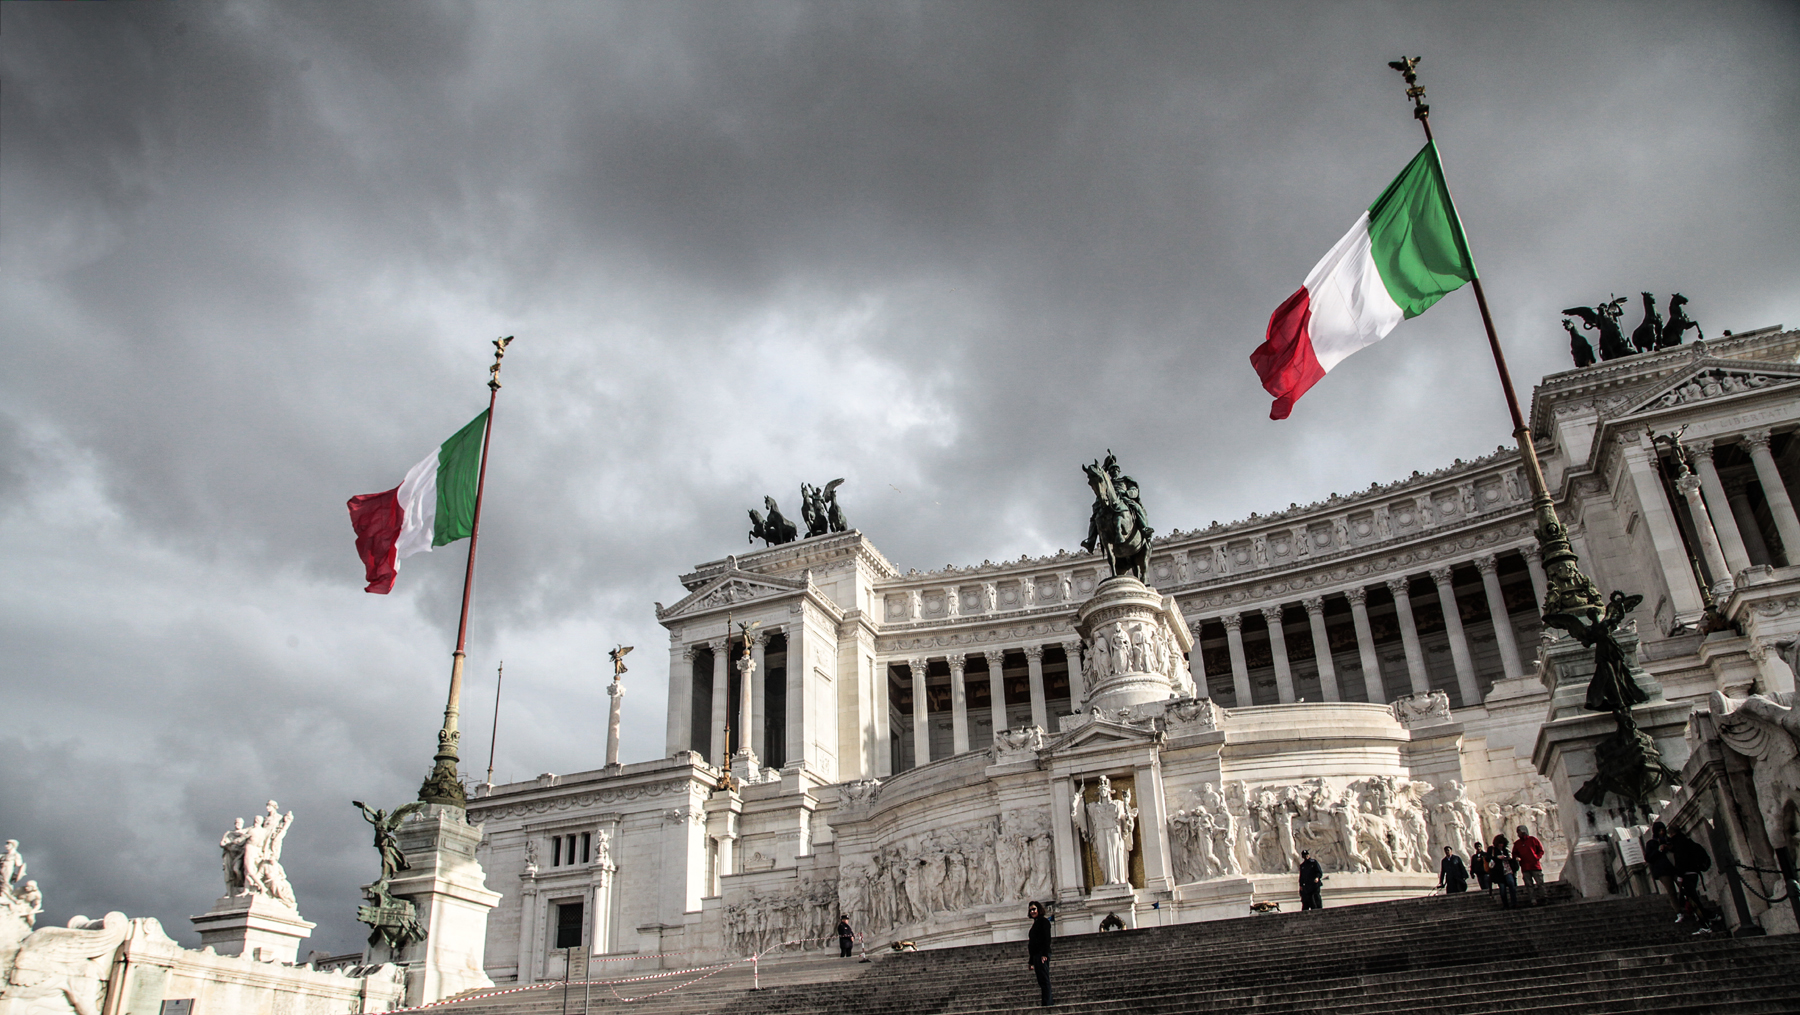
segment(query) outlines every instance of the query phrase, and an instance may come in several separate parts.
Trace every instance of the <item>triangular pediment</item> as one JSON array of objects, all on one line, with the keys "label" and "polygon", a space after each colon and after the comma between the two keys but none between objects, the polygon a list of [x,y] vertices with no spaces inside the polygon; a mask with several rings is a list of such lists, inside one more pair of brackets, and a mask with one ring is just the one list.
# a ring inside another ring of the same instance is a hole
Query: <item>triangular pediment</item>
[{"label": "triangular pediment", "polygon": [[731,567],[725,570],[670,607],[658,609],[658,619],[705,613],[742,604],[803,591],[809,586],[805,579],[790,579],[759,574]]},{"label": "triangular pediment", "polygon": [[1153,725],[1133,725],[1099,717],[1079,727],[1061,734],[1047,745],[1047,750],[1054,753],[1087,747],[1106,746],[1112,744],[1139,744],[1154,740],[1158,734]]},{"label": "triangular pediment", "polygon": [[1617,420],[1639,414],[1658,413],[1669,409],[1750,394],[1788,385],[1800,384],[1800,367],[1793,364],[1716,359],[1708,357],[1698,361],[1692,368],[1659,385],[1647,395],[1639,397],[1618,412],[1609,414],[1610,419]]}]

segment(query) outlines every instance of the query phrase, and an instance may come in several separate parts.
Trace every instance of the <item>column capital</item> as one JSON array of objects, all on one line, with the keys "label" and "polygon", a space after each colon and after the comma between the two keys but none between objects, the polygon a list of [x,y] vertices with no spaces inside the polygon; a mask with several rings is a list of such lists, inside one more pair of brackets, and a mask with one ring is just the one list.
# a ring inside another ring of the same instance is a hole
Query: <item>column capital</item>
[{"label": "column capital", "polygon": [[929,664],[929,659],[922,657],[917,657],[908,660],[908,665],[914,678],[917,679],[922,679],[926,676]]},{"label": "column capital", "polygon": [[1746,432],[1740,435],[1740,439],[1752,453],[1758,450],[1767,451],[1772,435],[1770,430],[1765,429]]},{"label": "column capital", "polygon": [[1701,481],[1699,477],[1691,472],[1679,477],[1675,484],[1680,493],[1686,496],[1690,496],[1700,489]]},{"label": "column capital", "polygon": [[1497,556],[1491,553],[1475,558],[1474,563],[1478,570],[1484,577],[1497,574]]},{"label": "column capital", "polygon": [[1323,613],[1324,603],[1322,596],[1316,596],[1303,600],[1303,607],[1310,617],[1321,617]]},{"label": "column capital", "polygon": [[1283,607],[1279,604],[1261,607],[1260,611],[1266,622],[1272,627],[1278,627],[1282,624],[1283,612]]},{"label": "column capital", "polygon": [[966,655],[961,653],[953,653],[946,658],[953,677],[963,673],[966,667],[967,659]]},{"label": "column capital", "polygon": [[1434,582],[1441,587],[1448,586],[1453,582],[1453,567],[1448,565],[1430,569],[1430,576]]},{"label": "column capital", "polygon": [[1068,657],[1073,661],[1077,659],[1082,647],[1082,641],[1078,638],[1072,638],[1059,643]]},{"label": "column capital", "polygon": [[1687,442],[1683,446],[1691,459],[1697,462],[1702,459],[1711,462],[1713,455],[1715,442],[1711,437]]},{"label": "column capital", "polygon": [[1028,660],[1037,661],[1041,660],[1044,653],[1045,646],[1038,644],[1024,646],[1023,651]]},{"label": "column capital", "polygon": [[983,652],[984,656],[991,670],[998,671],[1003,666],[1005,651],[998,649],[990,649]]},{"label": "column capital", "polygon": [[1385,580],[1384,584],[1392,595],[1397,599],[1404,598],[1410,599],[1409,589],[1410,577],[1405,575]]},{"label": "column capital", "polygon": [[1200,640],[1201,631],[1206,621],[1203,619],[1194,619],[1187,621],[1187,625],[1196,643]]},{"label": "column capital", "polygon": [[1525,545],[1519,548],[1519,552],[1524,556],[1527,561],[1537,561],[1541,560],[1541,547],[1534,543]]},{"label": "column capital", "polygon": [[681,657],[684,662],[692,662],[697,654],[699,645],[689,645],[684,647],[681,652]]},{"label": "column capital", "polygon": [[724,638],[715,638],[706,642],[707,646],[716,657],[726,653],[728,646],[728,639]]},{"label": "column capital", "polygon": [[1366,605],[1367,592],[1367,588],[1363,586],[1356,586],[1345,591],[1344,594],[1353,607],[1361,607]]},{"label": "column capital", "polygon": [[1243,618],[1242,613],[1229,613],[1222,615],[1219,619],[1228,631],[1240,631]]}]

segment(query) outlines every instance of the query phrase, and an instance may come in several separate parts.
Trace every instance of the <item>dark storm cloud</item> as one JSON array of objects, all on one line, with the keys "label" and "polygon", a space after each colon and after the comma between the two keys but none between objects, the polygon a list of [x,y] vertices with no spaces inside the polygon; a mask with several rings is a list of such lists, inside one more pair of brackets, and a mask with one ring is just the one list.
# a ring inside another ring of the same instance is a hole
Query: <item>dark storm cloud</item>
[{"label": "dark storm cloud", "polygon": [[1346,363],[1278,425],[1245,360],[1271,310],[1421,142],[1386,60],[1420,52],[1446,160],[1521,385],[1566,363],[1556,309],[1642,288],[1686,291],[1709,334],[1799,319],[1797,18],[1791,5],[505,4],[0,5],[0,302],[8,364],[0,407],[0,624],[9,728],[0,738],[0,834],[24,840],[57,918],[114,907],[161,917],[175,933],[212,898],[216,834],[271,794],[299,811],[288,863],[320,948],[354,948],[355,885],[371,868],[349,797],[402,800],[425,770],[456,610],[461,547],[407,560],[393,597],[362,595],[341,502],[384,487],[479,409],[489,337],[517,333],[500,398],[474,630],[465,773],[484,770],[493,665],[508,660],[497,778],[596,765],[603,735],[602,651],[616,639],[641,645],[628,696],[627,757],[661,752],[661,636],[648,603],[680,598],[673,575],[743,546],[744,508],[842,474],[849,516],[904,569],[1052,551],[1079,538],[1086,492],[1074,465],[1114,447],[1145,485],[1159,529],[1202,526],[1489,452],[1509,431],[1467,292]]}]

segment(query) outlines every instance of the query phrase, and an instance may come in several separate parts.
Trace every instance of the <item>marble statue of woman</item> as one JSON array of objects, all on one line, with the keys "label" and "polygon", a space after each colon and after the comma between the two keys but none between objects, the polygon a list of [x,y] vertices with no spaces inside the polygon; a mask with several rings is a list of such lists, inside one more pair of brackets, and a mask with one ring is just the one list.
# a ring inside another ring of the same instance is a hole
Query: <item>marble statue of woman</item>
[{"label": "marble statue of woman", "polygon": [[1084,801],[1085,786],[1081,783],[1077,784],[1072,816],[1080,835],[1093,845],[1104,885],[1123,884],[1129,881],[1129,845],[1139,811],[1131,806],[1130,791],[1126,791],[1123,799],[1114,798],[1108,777],[1100,776],[1096,800]]}]

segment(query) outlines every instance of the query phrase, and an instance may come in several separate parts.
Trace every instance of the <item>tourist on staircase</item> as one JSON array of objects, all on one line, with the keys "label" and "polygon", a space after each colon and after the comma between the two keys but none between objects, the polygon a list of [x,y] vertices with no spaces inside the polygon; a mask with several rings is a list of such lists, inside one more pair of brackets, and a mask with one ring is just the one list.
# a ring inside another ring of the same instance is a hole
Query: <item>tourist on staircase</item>
[{"label": "tourist on staircase", "polygon": [[1470,869],[1477,879],[1481,891],[1485,893],[1492,889],[1491,879],[1489,875],[1485,849],[1478,841],[1471,853],[1469,864]]},{"label": "tourist on staircase", "polygon": [[841,914],[836,926],[836,933],[840,949],[840,957],[845,958],[851,957],[853,945],[854,933],[847,915]]},{"label": "tourist on staircase", "polygon": [[1323,871],[1318,861],[1310,857],[1309,851],[1301,850],[1302,861],[1299,867],[1299,891],[1302,911],[1322,909],[1322,891]]},{"label": "tourist on staircase", "polygon": [[1517,861],[1521,878],[1528,887],[1532,906],[1544,905],[1544,881],[1541,863],[1545,850],[1540,840],[1530,834],[1526,825],[1519,825],[1516,829],[1518,837],[1513,846],[1513,857]]},{"label": "tourist on staircase", "polygon": [[1701,876],[1711,868],[1712,862],[1708,851],[1678,828],[1669,831],[1664,850],[1675,868],[1677,886],[1683,905],[1683,914],[1676,921],[1691,920],[1698,925],[1695,935],[1712,933],[1706,902],[1699,889]]},{"label": "tourist on staircase", "polygon": [[1468,872],[1462,860],[1454,852],[1452,847],[1445,845],[1443,859],[1440,865],[1440,879],[1437,887],[1447,894],[1466,893],[1468,885]]},{"label": "tourist on staircase", "polygon": [[1676,913],[1676,923],[1682,922],[1685,912],[1684,900],[1677,887],[1675,866],[1668,853],[1669,840],[1667,828],[1664,822],[1658,821],[1653,823],[1651,836],[1642,843],[1651,878],[1663,889]]},{"label": "tourist on staircase", "polygon": [[1028,913],[1032,920],[1028,943],[1028,962],[1036,977],[1040,991],[1040,1005],[1047,1007],[1053,1004],[1049,967],[1052,931],[1051,922],[1038,902],[1034,901],[1029,904]]},{"label": "tourist on staircase", "polygon": [[1516,880],[1517,863],[1510,850],[1508,841],[1503,834],[1497,834],[1488,850],[1486,859],[1490,879],[1498,891],[1502,907],[1509,909],[1517,905]]}]

